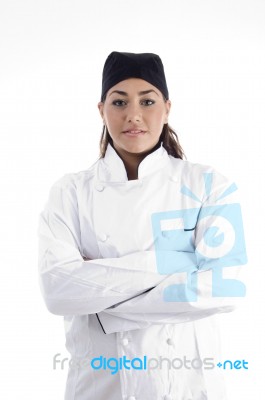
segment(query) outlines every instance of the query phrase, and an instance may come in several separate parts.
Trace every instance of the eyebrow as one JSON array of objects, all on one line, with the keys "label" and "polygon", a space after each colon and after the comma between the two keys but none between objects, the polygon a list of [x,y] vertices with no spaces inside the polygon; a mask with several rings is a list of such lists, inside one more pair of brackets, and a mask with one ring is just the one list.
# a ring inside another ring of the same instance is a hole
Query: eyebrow
[{"label": "eyebrow", "polygon": [[[155,90],[151,89],[149,90],[147,90],[138,92],[138,94],[139,96],[148,94],[152,92],[156,94],[157,96],[158,94]],[[112,91],[109,95],[109,96],[115,93],[128,97],[128,93],[123,91],[117,90]]]}]

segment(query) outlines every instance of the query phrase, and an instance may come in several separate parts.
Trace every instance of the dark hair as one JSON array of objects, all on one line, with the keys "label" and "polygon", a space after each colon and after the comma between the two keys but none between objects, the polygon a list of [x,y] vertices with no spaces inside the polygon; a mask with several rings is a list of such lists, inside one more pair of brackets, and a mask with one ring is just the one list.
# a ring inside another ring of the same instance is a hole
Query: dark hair
[{"label": "dark hair", "polygon": [[[163,142],[163,147],[167,150],[168,154],[176,158],[183,159],[185,156],[184,152],[179,142],[178,137],[176,133],[168,124],[164,124],[159,140],[158,145],[157,143],[156,148],[160,147],[161,142]],[[109,142],[113,147],[113,141],[110,135],[106,126],[104,124],[100,141],[100,158],[104,158],[108,144]]]}]

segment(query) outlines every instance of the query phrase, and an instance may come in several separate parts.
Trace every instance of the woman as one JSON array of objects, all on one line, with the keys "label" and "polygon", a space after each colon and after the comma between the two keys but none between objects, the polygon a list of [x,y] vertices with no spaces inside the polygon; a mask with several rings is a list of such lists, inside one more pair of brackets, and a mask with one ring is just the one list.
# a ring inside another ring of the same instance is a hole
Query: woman
[{"label": "woman", "polygon": [[[149,53],[140,54],[112,52],[106,60],[103,72],[101,101],[98,105],[104,126],[100,144],[101,158],[88,170],[66,175],[52,186],[48,203],[41,215],[39,229],[40,251],[39,264],[41,289],[49,312],[64,316],[67,348],[71,355],[65,395],[66,400],[152,400],[156,399],[191,400],[222,400],[226,398],[220,370],[216,365],[220,360],[214,314],[232,311],[234,298],[244,296],[244,285],[236,279],[239,267],[246,262],[240,207],[236,199],[236,186],[211,167],[183,161],[183,152],[176,135],[168,124],[170,103],[163,65],[159,56]],[[61,362],[57,354],[54,365]]]}]

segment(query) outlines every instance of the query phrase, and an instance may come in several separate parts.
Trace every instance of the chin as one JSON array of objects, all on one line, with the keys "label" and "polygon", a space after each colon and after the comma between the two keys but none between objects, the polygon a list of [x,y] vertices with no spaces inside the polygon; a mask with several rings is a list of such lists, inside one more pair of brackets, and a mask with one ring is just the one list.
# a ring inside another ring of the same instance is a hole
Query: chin
[{"label": "chin", "polygon": [[158,142],[154,143],[149,143],[151,144],[144,143],[146,144],[140,143],[133,143],[127,144],[121,143],[116,145],[117,150],[119,150],[127,152],[133,154],[143,154],[152,152],[158,146]]},{"label": "chin", "polygon": [[134,147],[130,147],[126,148],[126,151],[132,153],[136,154],[140,154],[148,152],[153,149],[151,148],[153,147],[147,146],[143,147],[143,146],[136,147],[136,146]]}]

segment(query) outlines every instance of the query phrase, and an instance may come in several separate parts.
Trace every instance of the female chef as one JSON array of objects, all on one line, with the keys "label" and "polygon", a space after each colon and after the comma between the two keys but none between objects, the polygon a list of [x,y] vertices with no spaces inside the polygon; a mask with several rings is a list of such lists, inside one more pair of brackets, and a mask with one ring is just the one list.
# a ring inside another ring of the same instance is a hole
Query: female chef
[{"label": "female chef", "polygon": [[[42,293],[49,312],[64,316],[67,348],[71,356],[64,400],[222,400],[226,399],[221,370],[217,365],[220,361],[216,314],[233,310],[235,298],[245,296],[245,287],[237,278],[238,270],[246,261],[244,238],[236,185],[211,167],[184,161],[183,152],[176,135],[168,124],[170,102],[163,65],[158,55],[149,53],[140,54],[112,52],[104,64],[101,100],[98,106],[104,127],[100,143],[101,156],[91,167],[84,171],[65,175],[52,186],[47,204],[40,216],[39,229],[39,274]],[[53,360],[56,365],[61,362],[59,355]]]}]

